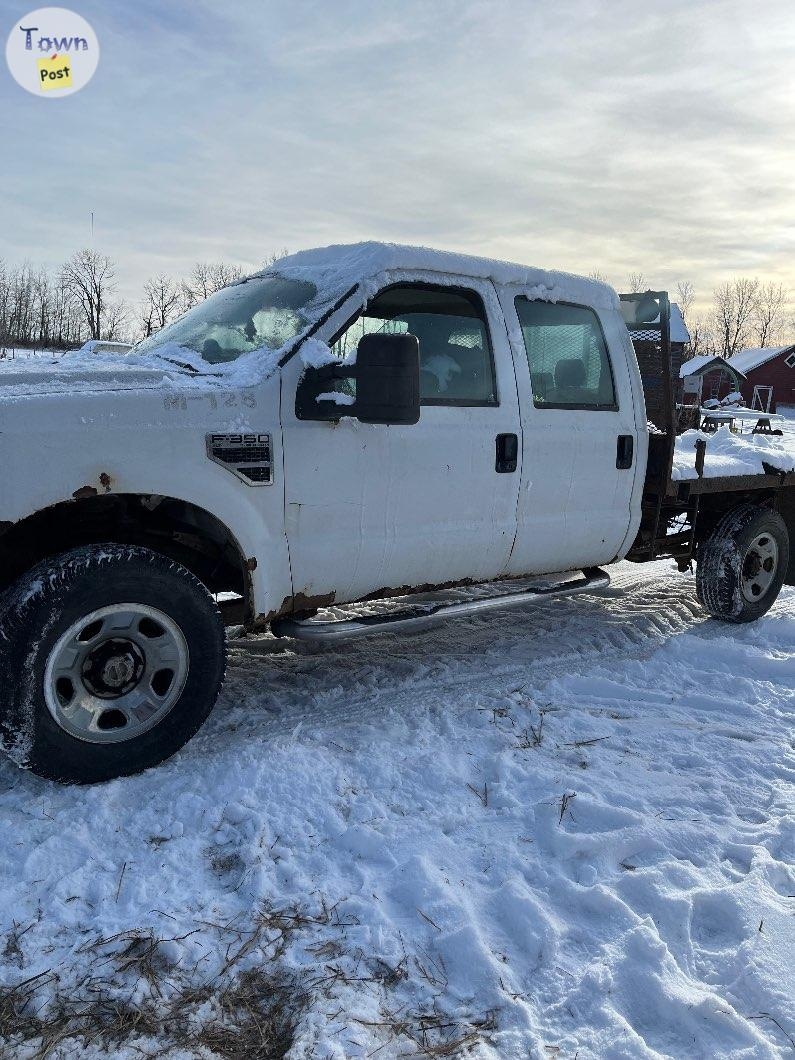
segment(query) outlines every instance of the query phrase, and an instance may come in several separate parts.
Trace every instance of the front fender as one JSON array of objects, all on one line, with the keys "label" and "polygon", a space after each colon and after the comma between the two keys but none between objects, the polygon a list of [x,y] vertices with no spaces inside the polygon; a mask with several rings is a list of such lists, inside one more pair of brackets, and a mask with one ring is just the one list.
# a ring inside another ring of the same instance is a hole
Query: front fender
[{"label": "front fender", "polygon": [[[210,512],[225,525],[240,547],[250,579],[254,615],[261,616],[285,610],[292,593],[285,528],[277,378],[246,391],[177,393],[161,390],[41,395],[21,398],[0,407],[0,525],[12,525],[53,505],[105,494],[130,494],[164,496],[189,503]],[[209,433],[264,432],[271,434],[274,477],[272,484],[253,487],[208,458],[206,438]]]}]

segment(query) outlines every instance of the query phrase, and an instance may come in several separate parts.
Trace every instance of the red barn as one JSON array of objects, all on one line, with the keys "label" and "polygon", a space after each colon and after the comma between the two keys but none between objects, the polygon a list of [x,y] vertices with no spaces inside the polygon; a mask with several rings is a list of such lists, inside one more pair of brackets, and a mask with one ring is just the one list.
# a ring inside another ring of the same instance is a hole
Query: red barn
[{"label": "red barn", "polygon": [[747,377],[740,388],[747,406],[773,412],[780,405],[795,405],[795,344],[783,347],[746,349],[739,352],[731,359],[730,364]]},{"label": "red barn", "polygon": [[698,355],[684,361],[680,369],[680,400],[686,404],[694,403],[699,405],[708,399],[724,400],[730,393],[740,392],[745,380],[744,374],[736,363],[736,357],[729,361],[718,355]]}]

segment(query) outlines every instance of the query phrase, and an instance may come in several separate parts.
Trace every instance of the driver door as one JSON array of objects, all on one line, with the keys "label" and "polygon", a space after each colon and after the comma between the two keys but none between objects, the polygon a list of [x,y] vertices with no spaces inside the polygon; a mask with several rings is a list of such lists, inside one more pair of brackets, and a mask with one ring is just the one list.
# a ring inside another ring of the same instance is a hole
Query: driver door
[{"label": "driver door", "polygon": [[415,333],[419,341],[421,366],[421,418],[412,426],[367,425],[349,416],[333,422],[297,420],[294,402],[302,371],[299,354],[284,369],[282,403],[286,524],[295,594],[311,608],[320,600],[351,601],[382,590],[394,591],[466,580],[488,580],[505,571],[514,541],[521,467],[517,459],[500,468],[498,457],[506,436],[521,437],[514,369],[505,325],[491,284],[470,279],[437,286],[416,282],[407,274],[382,290],[337,333],[324,336],[340,357],[350,353],[364,334],[378,331]]}]

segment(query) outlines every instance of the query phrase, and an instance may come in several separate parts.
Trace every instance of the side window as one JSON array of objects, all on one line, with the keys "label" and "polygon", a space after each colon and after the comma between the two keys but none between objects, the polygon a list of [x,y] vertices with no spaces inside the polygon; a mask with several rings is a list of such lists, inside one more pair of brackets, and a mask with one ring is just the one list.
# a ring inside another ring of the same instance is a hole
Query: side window
[{"label": "side window", "polygon": [[420,381],[421,402],[425,405],[459,405],[463,406],[494,405],[498,404],[492,354],[485,312],[480,298],[473,292],[457,288],[420,285],[403,285],[389,288],[378,294],[336,340],[332,350],[340,358],[352,353],[363,335],[375,332],[414,334],[419,342],[421,374]]},{"label": "side window", "polygon": [[521,296],[514,301],[522,332],[530,370],[534,404],[538,408],[617,410],[617,405],[611,363],[598,317],[590,308],[562,303],[536,302]]}]

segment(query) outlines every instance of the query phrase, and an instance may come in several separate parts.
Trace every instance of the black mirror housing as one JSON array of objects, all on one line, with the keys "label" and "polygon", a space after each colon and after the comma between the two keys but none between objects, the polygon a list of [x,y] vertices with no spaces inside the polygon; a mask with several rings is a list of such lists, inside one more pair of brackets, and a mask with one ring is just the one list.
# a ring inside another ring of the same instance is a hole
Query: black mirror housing
[{"label": "black mirror housing", "polygon": [[362,337],[358,345],[355,372],[357,391],[354,413],[361,422],[376,424],[411,425],[417,423],[420,417],[420,403],[419,384],[420,376],[419,345],[416,337],[409,334],[370,334]]},{"label": "black mirror housing", "polygon": [[[419,380],[420,376],[419,347],[417,337],[407,334],[377,334],[364,335],[357,346],[356,364],[337,363],[307,369],[296,394],[296,414],[298,419],[332,421],[338,420],[343,416],[354,416],[364,423],[391,425],[414,425],[420,418]],[[344,405],[317,399],[323,392],[333,392],[335,383],[345,379],[356,380],[356,398],[354,404]]]}]

